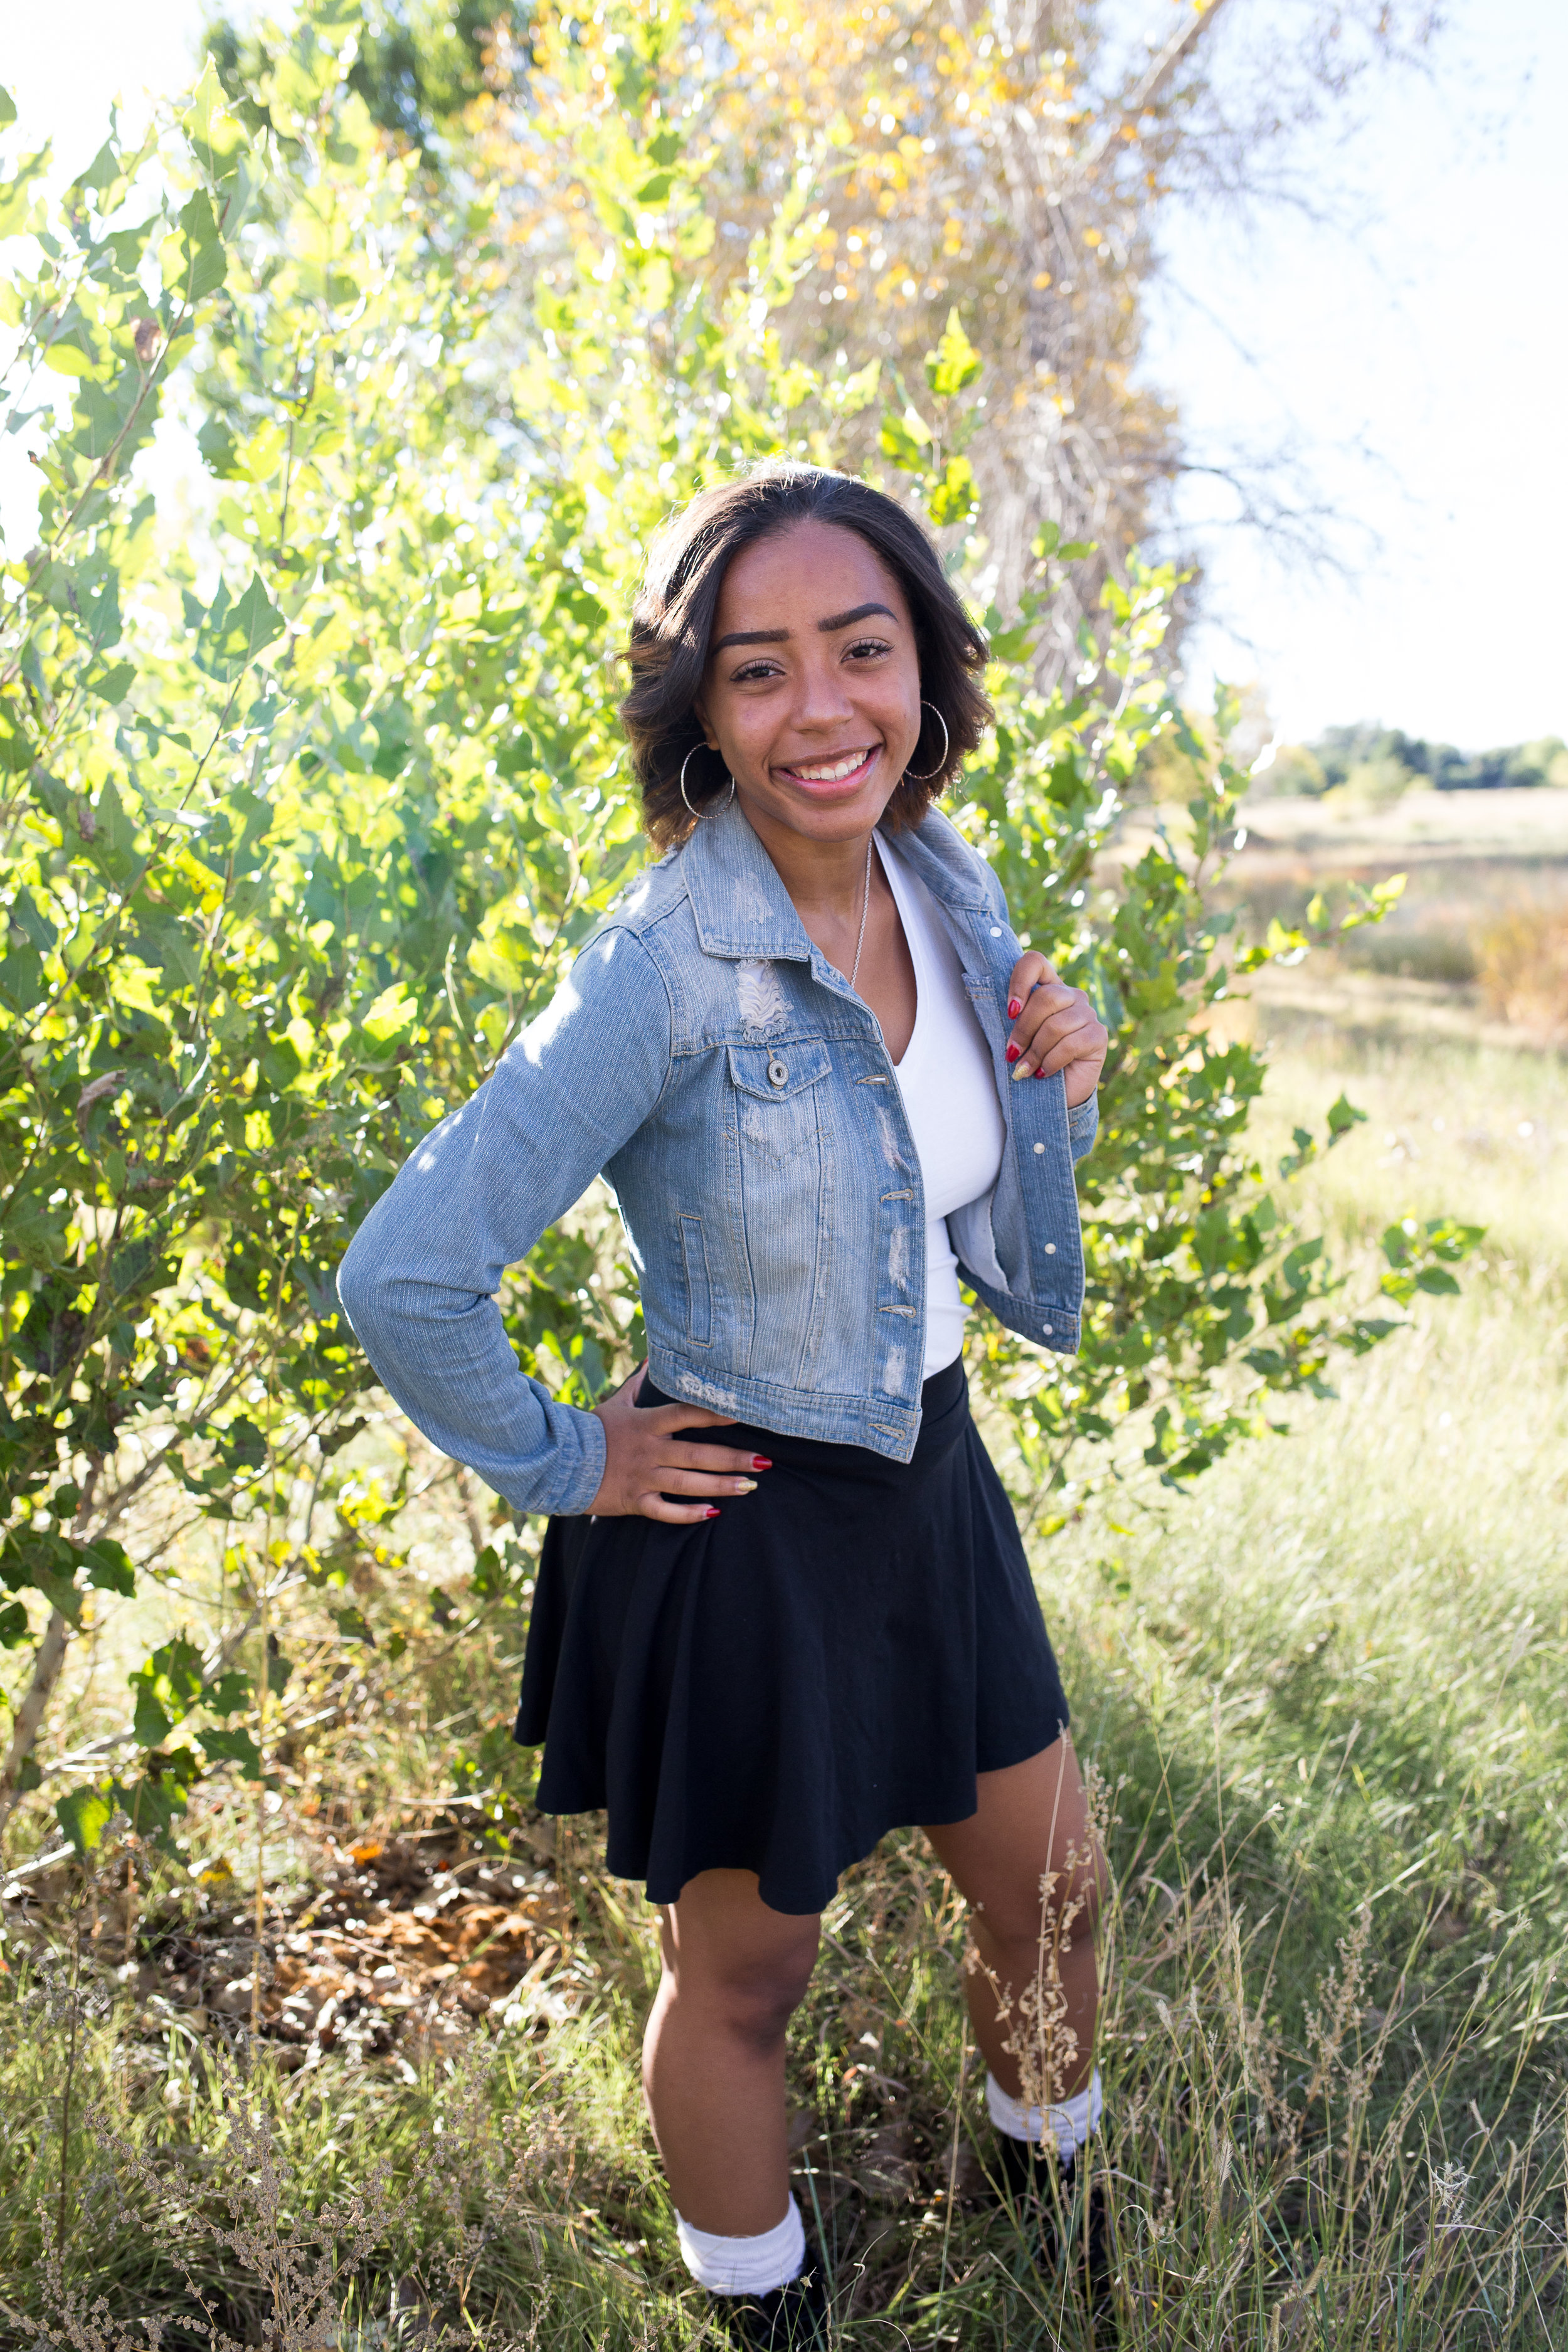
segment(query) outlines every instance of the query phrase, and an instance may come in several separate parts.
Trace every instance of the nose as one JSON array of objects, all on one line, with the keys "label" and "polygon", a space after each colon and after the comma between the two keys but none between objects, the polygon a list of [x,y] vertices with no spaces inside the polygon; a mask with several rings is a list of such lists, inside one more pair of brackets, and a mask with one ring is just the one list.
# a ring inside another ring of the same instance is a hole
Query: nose
[{"label": "nose", "polygon": [[804,735],[841,728],[856,708],[844,670],[826,649],[819,655],[815,647],[799,669],[797,690],[791,716],[792,725]]}]

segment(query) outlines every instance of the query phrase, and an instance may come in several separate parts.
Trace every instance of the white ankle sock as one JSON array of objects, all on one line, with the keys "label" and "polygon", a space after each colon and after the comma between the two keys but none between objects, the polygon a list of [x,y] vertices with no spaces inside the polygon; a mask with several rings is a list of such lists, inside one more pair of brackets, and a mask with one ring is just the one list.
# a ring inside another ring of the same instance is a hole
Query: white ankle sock
[{"label": "white ankle sock", "polygon": [[792,2193],[785,2217],[772,2230],[753,2236],[725,2236],[695,2229],[677,2212],[679,2247],[688,2268],[698,2283],[711,2292],[727,2294],[765,2294],[794,2280],[804,2267],[805,2252],[804,2227],[797,2202]]},{"label": "white ankle sock", "polygon": [[1104,2108],[1099,2069],[1095,2070],[1087,2087],[1057,2105],[1027,2107],[1005,2093],[989,2072],[985,2082],[988,2113],[996,2129],[1013,2138],[1038,2144],[1054,2136],[1062,2163],[1069,2163],[1099,2124]]}]

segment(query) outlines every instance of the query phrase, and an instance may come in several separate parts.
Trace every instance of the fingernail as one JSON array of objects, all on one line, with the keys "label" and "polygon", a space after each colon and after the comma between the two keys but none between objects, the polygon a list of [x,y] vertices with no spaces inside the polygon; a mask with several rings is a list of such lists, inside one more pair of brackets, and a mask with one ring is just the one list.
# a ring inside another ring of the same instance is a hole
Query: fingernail
[{"label": "fingernail", "polygon": [[1022,1000],[1014,997],[1010,997],[1007,1003],[1007,1014],[1009,1019],[1016,1019],[1023,1008]]},{"label": "fingernail", "polygon": [[1044,1077],[1046,1074],[1043,1068],[1035,1071],[1034,1075],[1037,1077]]},{"label": "fingernail", "polygon": [[771,1459],[758,1455],[753,1455],[752,1462],[752,1468],[759,1470],[764,1470],[773,1466]]},{"label": "fingernail", "polygon": [[715,1519],[721,1515],[717,1507],[710,1507],[703,1515],[706,1519]]},{"label": "fingernail", "polygon": [[1013,1069],[1011,1075],[1013,1082],[1017,1082],[1034,1075],[1027,1063],[1022,1062]]},{"label": "fingernail", "polygon": [[1005,1058],[1010,1065],[1020,1057],[1022,1048],[1015,1043],[1010,1042],[1007,1045],[1005,1051]]},{"label": "fingernail", "polygon": [[737,1479],[734,1483],[734,1491],[741,1494],[748,1493],[755,1490],[757,1483],[756,1479]]}]

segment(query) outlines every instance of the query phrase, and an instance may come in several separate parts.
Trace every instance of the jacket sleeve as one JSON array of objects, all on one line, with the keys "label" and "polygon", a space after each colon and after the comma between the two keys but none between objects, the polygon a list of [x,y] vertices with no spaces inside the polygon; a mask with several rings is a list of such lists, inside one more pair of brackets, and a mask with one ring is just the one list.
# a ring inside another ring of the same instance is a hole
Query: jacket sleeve
[{"label": "jacket sleeve", "polygon": [[571,1206],[657,1106],[671,1067],[672,1013],[666,987],[648,952],[630,932],[608,929],[588,944],[548,1007],[510,1047],[487,1082],[419,1145],[354,1236],[339,1271],[339,1299],[382,1384],[432,1444],[471,1467],[518,1510],[576,1515],[587,1510],[603,1477],[605,1450],[602,1425],[594,1414],[558,1403],[541,1383],[524,1375],[506,1335],[496,1297],[505,1269],[525,1258],[544,1231]]},{"label": "jacket sleeve", "polygon": [[[1096,1090],[1082,1103],[1068,1109],[1068,1119],[1070,1153],[1075,1165],[1088,1155],[1094,1144],[1098,1130],[1098,1094]],[[1001,884],[986,861],[966,844],[984,880],[990,903],[998,921],[1011,929],[1011,917]]]},{"label": "jacket sleeve", "polygon": [[1068,1108],[1068,1124],[1071,1156],[1075,1165],[1088,1155],[1095,1141],[1098,1129],[1098,1090],[1079,1105]]}]

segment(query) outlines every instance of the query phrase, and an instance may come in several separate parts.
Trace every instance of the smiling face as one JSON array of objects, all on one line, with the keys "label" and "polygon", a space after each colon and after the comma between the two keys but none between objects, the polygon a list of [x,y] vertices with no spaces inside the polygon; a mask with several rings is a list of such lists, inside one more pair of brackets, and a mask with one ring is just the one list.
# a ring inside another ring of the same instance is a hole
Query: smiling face
[{"label": "smiling face", "polygon": [[764,839],[774,825],[819,843],[862,837],[878,822],[914,752],[921,732],[921,680],[914,631],[906,598],[894,574],[858,533],[836,525],[807,521],[744,549],[728,566],[720,593],[698,715],[710,744],[722,754],[749,817]]}]

